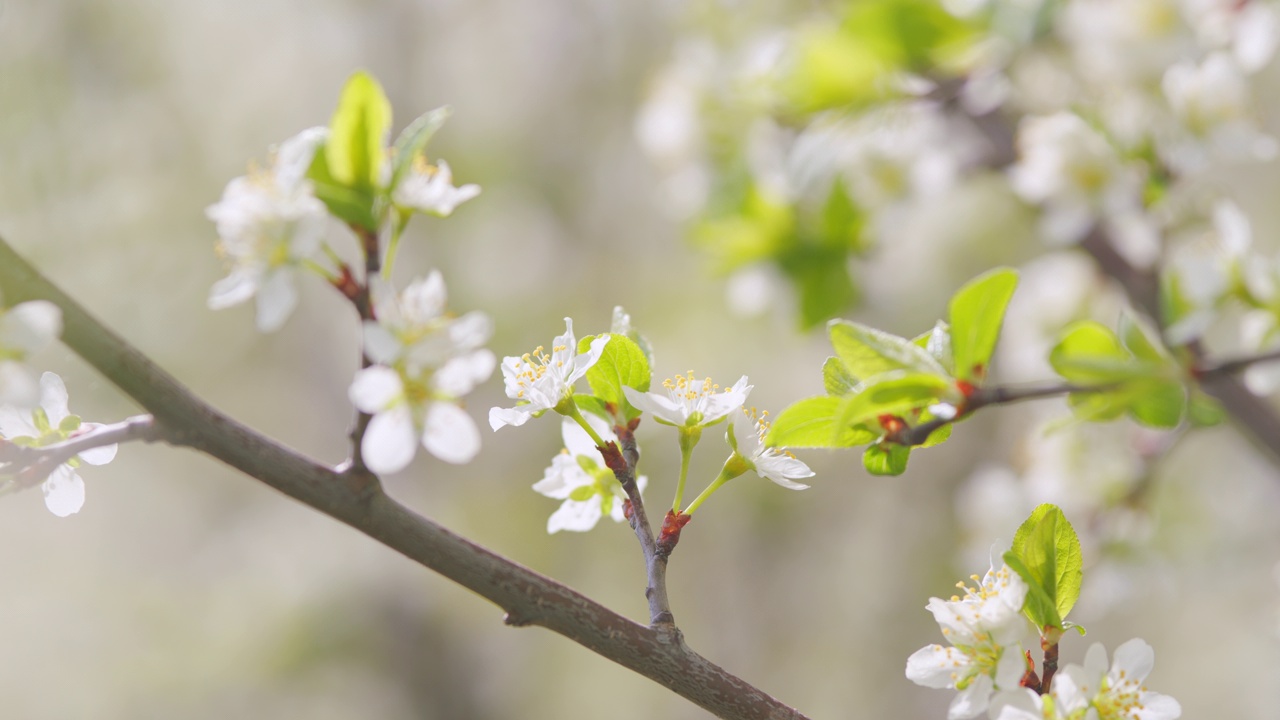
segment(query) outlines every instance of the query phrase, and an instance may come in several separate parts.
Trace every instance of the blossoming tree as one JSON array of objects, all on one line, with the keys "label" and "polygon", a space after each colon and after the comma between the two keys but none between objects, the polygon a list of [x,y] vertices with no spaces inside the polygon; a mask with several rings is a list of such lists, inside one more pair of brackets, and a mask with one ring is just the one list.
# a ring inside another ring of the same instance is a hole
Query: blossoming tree
[{"label": "blossoming tree", "polygon": [[[951,440],[956,425],[1004,405],[1065,397],[1074,418],[1061,432],[1126,418],[1171,438],[1230,418],[1274,460],[1280,460],[1280,417],[1268,403],[1280,316],[1274,263],[1251,252],[1251,222],[1227,193],[1202,178],[1221,162],[1268,161],[1277,150],[1251,100],[1250,78],[1272,62],[1280,11],[1266,2],[1074,1],[1051,3],[860,0],[773,43],[743,67],[716,57],[693,70],[673,66],[640,115],[640,136],[679,183],[698,178],[692,231],[732,275],[730,294],[787,280],[803,325],[826,324],[833,355],[814,372],[825,389],[772,415],[747,404],[754,387],[745,375],[726,387],[690,372],[654,384],[652,348],[625,310],[616,308],[611,325],[579,338],[571,318],[548,345],[498,360],[488,347],[494,324],[484,312],[450,310],[444,276],[433,269],[397,289],[392,274],[401,238],[416,214],[446,217],[481,194],[477,184],[455,185],[450,166],[427,151],[448,110],[429,111],[405,126],[391,143],[392,109],[377,81],[362,71],[348,80],[329,125],[305,130],[274,148],[267,163],[232,181],[208,211],[228,273],[207,296],[213,310],[253,301],[258,331],[281,329],[300,301],[296,283],[318,278],[348,302],[359,319],[362,357],[347,392],[353,411],[346,462],[324,466],[236,422],[205,403],[0,243],[0,476],[7,491],[41,487],[50,512],[72,516],[87,502],[81,464],[106,464],[129,442],[163,442],[209,455],[358,530],[501,606],[508,624],[543,626],[668,688],[721,718],[801,718],[803,713],[698,654],[685,643],[667,589],[667,569],[679,547],[697,553],[695,513],[735,479],[751,473],[788,490],[805,490],[814,472],[793,450],[861,448],[864,470],[874,475],[902,475],[912,454]],[[994,542],[988,572],[959,584],[963,594],[926,602],[945,639],[906,657],[906,680],[954,692],[947,717],[1171,720],[1182,715],[1179,701],[1146,688],[1155,653],[1143,639],[1093,644],[1082,663],[1059,666],[1059,648],[1085,631],[1067,618],[1080,596],[1085,565],[1081,539],[1062,508],[1045,502]],[[838,317],[856,297],[848,259],[892,238],[897,222],[936,191],[980,177],[995,180],[1034,212],[1039,235],[1058,252],[1084,252],[1129,297],[1115,323],[1081,316],[1054,328],[1043,358],[1056,375],[1031,384],[997,382],[992,366],[1021,273],[994,267],[956,290],[941,320],[914,338]],[[380,476],[408,468],[420,448],[446,463],[466,464],[483,452],[483,433],[464,401],[497,367],[510,405],[488,410],[489,429],[506,433],[545,417],[557,417],[564,446],[531,489],[561,503],[546,522],[548,533],[591,531],[605,516],[631,527],[644,560],[648,622],[636,622],[408,510],[384,492]],[[146,412],[102,425],[71,415],[63,379],[33,367],[29,357],[59,337]],[[672,429],[681,462],[676,479],[641,476],[637,426],[647,420]],[[1221,358],[1203,338],[1239,308],[1243,348]],[[693,452],[711,447],[725,459],[717,476],[690,489]],[[674,153],[655,127],[681,112],[687,153]],[[350,263],[328,230],[335,221],[349,230],[361,262]],[[688,99],[701,95],[734,113],[696,113]],[[653,492],[669,492],[673,501],[654,506]],[[729,150],[706,151],[714,134]],[[1148,23],[1152,4],[1167,15]]]}]

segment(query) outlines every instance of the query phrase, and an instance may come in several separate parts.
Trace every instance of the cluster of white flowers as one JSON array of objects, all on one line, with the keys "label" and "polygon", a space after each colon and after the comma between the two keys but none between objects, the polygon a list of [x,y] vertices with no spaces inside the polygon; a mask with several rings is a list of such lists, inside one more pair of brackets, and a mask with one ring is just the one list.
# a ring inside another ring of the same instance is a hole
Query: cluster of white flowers
[{"label": "cluster of white flowers", "polygon": [[926,687],[958,690],[948,713],[949,720],[975,717],[987,709],[994,692],[1016,689],[1026,669],[1021,642],[1031,628],[1021,612],[1028,590],[1027,583],[1000,561],[993,547],[991,567],[983,578],[972,576],[975,587],[959,584],[965,591],[964,597],[954,596],[949,600],[932,597],[927,605],[950,645],[927,645],[910,656],[906,666],[906,678]]},{"label": "cluster of white flowers", "polygon": [[[80,417],[70,414],[68,407],[68,394],[63,380],[55,373],[45,372],[39,379],[39,405],[21,407],[10,405],[0,405],[0,440],[20,446],[41,447],[64,441],[91,431],[101,425],[83,422]],[[83,480],[76,471],[82,461],[92,465],[104,465],[116,456],[117,445],[111,444],[84,450],[55,468],[41,484],[47,508],[55,515],[63,517],[76,513],[82,508],[85,498],[85,486]],[[13,479],[0,477],[7,483]]]},{"label": "cluster of white flowers", "polygon": [[[548,519],[547,532],[553,534],[562,530],[582,532],[592,529],[604,515],[620,523],[624,518],[623,505],[627,498],[613,472],[603,465],[594,441],[573,419],[562,418],[562,431],[564,450],[553,458],[551,465],[546,468],[543,479],[532,486],[541,495],[565,501]],[[617,438],[606,422],[592,414],[585,419],[605,442],[614,442]],[[647,477],[640,475],[636,479],[638,489],[642,492],[647,485]]]},{"label": "cluster of white flowers", "polygon": [[367,467],[376,473],[391,473],[405,468],[413,458],[419,444],[439,459],[453,463],[468,463],[480,450],[480,437],[473,420],[458,404],[462,397],[491,375],[497,359],[483,346],[492,333],[492,321],[478,310],[456,318],[446,313],[446,289],[441,275],[435,270],[427,278],[411,283],[398,297],[389,285],[376,280],[371,289],[376,321],[367,321],[364,327],[365,353],[374,364],[358,372],[348,392],[355,407],[373,415],[362,441],[362,456]]},{"label": "cluster of white flowers", "polygon": [[1049,694],[1039,695],[1027,689],[1003,693],[992,700],[989,716],[995,720],[1161,720],[1174,720],[1181,716],[1181,707],[1177,700],[1169,696],[1150,691],[1144,684],[1154,665],[1154,650],[1141,638],[1134,638],[1118,646],[1109,667],[1105,647],[1100,643],[1093,644],[1088,651],[1083,665],[1067,664],[1054,676]]}]

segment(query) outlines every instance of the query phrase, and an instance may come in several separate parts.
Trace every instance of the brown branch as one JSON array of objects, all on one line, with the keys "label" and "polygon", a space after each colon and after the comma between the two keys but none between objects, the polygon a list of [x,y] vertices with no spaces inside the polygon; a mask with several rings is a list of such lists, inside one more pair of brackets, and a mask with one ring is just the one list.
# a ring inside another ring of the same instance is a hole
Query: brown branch
[{"label": "brown branch", "polygon": [[205,404],[179,382],[101,324],[0,240],[0,288],[11,303],[43,298],[62,308],[65,343],[153,416],[167,441],[203,452],[289,496],[344,523],[504,608],[507,624],[543,626],[667,688],[721,718],[749,720],[802,720],[805,716],[673,640],[671,634],[637,624],[573,590],[470,541],[409,510],[385,494],[374,477],[365,473],[339,472],[319,464],[268,439]]}]

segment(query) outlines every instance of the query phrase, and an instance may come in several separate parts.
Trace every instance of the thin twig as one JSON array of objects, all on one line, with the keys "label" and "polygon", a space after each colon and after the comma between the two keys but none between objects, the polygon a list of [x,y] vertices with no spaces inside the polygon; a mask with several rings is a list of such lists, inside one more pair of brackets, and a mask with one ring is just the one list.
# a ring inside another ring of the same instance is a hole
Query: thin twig
[{"label": "thin twig", "polygon": [[0,470],[6,475],[16,476],[18,488],[33,486],[44,480],[55,469],[86,450],[133,441],[153,442],[165,439],[163,429],[156,425],[151,415],[138,415],[116,423],[96,426],[61,442],[39,447],[25,446],[9,443],[0,444]]},{"label": "thin twig", "polygon": [[457,535],[395,502],[375,481],[358,474],[336,472],[270,440],[210,407],[141,353],[105,327],[0,240],[0,287],[9,303],[43,298],[62,308],[64,323],[63,342],[153,415],[168,441],[209,455],[287,495],[346,524],[495,603],[506,611],[509,625],[540,625],[660,684],[719,717],[737,720],[803,720],[806,716],[700,656],[666,632],[635,623],[563,585]]}]

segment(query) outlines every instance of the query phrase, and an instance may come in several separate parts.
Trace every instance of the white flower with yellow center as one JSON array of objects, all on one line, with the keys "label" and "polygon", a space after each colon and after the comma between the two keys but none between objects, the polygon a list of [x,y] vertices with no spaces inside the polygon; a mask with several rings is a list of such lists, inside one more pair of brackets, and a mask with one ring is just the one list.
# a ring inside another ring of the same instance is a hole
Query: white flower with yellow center
[{"label": "white flower with yellow center", "polygon": [[1089,706],[1096,711],[1098,720],[1173,720],[1181,716],[1181,707],[1177,700],[1169,696],[1149,691],[1143,684],[1154,665],[1154,652],[1150,645],[1138,637],[1118,646],[1109,669],[1105,647],[1096,642],[1085,655],[1084,667],[1069,665],[1063,670],[1089,699]]},{"label": "white flower with yellow center", "polygon": [[733,411],[742,407],[753,386],[747,384],[747,376],[743,376],[730,388],[722,389],[709,378],[697,379],[691,370],[685,375],[663,381],[664,392],[650,392],[644,393],[624,385],[623,390],[627,399],[635,408],[651,414],[657,422],[678,427],[689,428],[712,425],[728,416]]},{"label": "white flower with yellow center", "polygon": [[960,691],[951,704],[948,715],[949,720],[974,717],[986,710],[993,691],[1016,689],[1025,669],[1020,640],[1029,626],[1021,613],[1028,589],[1027,584],[1005,564],[995,565],[999,554],[993,551],[991,568],[983,578],[973,575],[974,587],[958,584],[965,592],[963,597],[953,596],[948,602],[936,597],[930,599],[927,608],[934,616],[951,647],[932,645],[922,648],[908,658],[905,676],[917,684],[934,688],[953,688]]},{"label": "white flower with yellow center", "polygon": [[220,201],[207,209],[206,214],[217,226],[220,253],[230,264],[229,275],[213,285],[207,305],[216,311],[257,297],[257,327],[264,332],[278,329],[296,306],[297,296],[292,279],[293,270],[319,250],[327,218],[327,208],[315,196],[305,176],[316,151],[326,136],[326,128],[311,128],[282,143],[274,153],[271,167],[267,170],[251,170],[248,175],[233,179],[226,187]]},{"label": "white flower with yellow center", "polygon": [[393,201],[400,207],[444,217],[450,215],[458,205],[479,195],[481,190],[477,184],[468,184],[458,187],[453,186],[451,171],[447,163],[441,160],[438,165],[430,165],[422,156],[418,156],[392,192]]},{"label": "white flower with yellow center", "polygon": [[769,413],[743,408],[744,417],[729,420],[730,427],[726,437],[733,450],[760,476],[788,489],[803,490],[810,487],[793,480],[811,477],[815,474],[809,467],[784,448],[767,447],[763,441],[770,428],[767,418]]},{"label": "white flower with yellow center", "polygon": [[573,331],[571,318],[565,317],[566,332],[554,339],[549,355],[542,346],[522,356],[507,356],[501,364],[507,397],[517,401],[517,405],[511,408],[494,407],[490,410],[489,421],[494,431],[506,425],[518,426],[548,410],[555,409],[572,398],[574,385],[599,359],[609,338],[607,333],[593,339],[585,353],[576,353],[577,341]]},{"label": "white flower with yellow center", "polygon": [[[595,443],[575,421],[564,417],[561,430],[566,448],[552,460],[552,464],[544,471],[544,478],[533,486],[534,490],[543,495],[564,501],[548,520],[547,531],[553,534],[561,530],[582,532],[592,529],[603,516],[608,516],[618,523],[624,519],[623,503],[627,498],[615,475],[604,464]],[[586,420],[606,443],[615,442],[616,437],[606,422],[594,415],[585,415]],[[640,476],[635,479],[639,490],[643,491],[647,484],[646,476]]]}]

